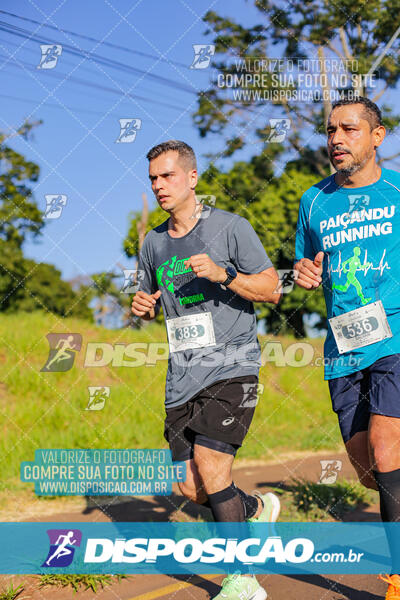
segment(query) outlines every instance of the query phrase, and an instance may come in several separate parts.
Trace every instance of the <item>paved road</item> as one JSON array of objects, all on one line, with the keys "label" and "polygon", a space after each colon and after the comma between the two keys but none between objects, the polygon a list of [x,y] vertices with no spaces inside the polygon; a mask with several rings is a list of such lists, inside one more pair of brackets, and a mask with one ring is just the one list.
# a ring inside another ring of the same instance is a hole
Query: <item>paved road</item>
[{"label": "paved road", "polygon": [[[223,576],[193,576],[141,575],[134,576],[99,592],[96,596],[90,591],[74,594],[71,590],[57,589],[53,587],[37,588],[37,582],[33,576],[0,576],[0,588],[13,581],[14,586],[23,581],[25,589],[19,600],[28,597],[32,600],[85,600],[96,598],[100,600],[207,600],[218,593]],[[374,575],[334,575],[303,576],[261,575],[258,580],[266,589],[270,600],[294,599],[299,600],[382,600],[387,586]],[[170,497],[136,498],[122,503],[99,506],[95,503],[89,504],[83,511],[37,516],[34,520],[44,522],[55,522],[142,521],[163,521],[176,518],[176,508],[182,504],[182,498],[177,492]],[[321,471],[319,459],[339,459],[344,462],[339,478],[354,478],[354,472],[345,455],[326,453],[298,458],[278,465],[253,463],[235,469],[235,483],[247,491],[255,489],[266,490],[289,482],[292,477],[304,477],[317,482]],[[372,506],[351,516],[351,520],[379,520],[378,506]],[[197,508],[189,503],[181,511],[180,518],[185,517],[189,520],[197,517],[199,513]]]}]

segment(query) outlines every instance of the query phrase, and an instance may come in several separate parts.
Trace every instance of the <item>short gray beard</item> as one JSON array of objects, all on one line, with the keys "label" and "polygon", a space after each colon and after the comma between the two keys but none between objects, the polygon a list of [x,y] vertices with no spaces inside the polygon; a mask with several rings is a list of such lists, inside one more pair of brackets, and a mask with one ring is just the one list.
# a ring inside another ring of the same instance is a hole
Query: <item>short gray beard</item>
[{"label": "short gray beard", "polygon": [[363,168],[363,167],[369,159],[371,157],[367,156],[359,163],[354,163],[353,165],[346,168],[341,169],[337,169],[337,172],[341,175],[348,177],[352,175],[358,171]]},{"label": "short gray beard", "polygon": [[362,166],[362,164],[353,164],[352,166],[345,168],[341,169],[337,169],[337,171],[339,174],[347,177],[352,175],[358,171]]}]

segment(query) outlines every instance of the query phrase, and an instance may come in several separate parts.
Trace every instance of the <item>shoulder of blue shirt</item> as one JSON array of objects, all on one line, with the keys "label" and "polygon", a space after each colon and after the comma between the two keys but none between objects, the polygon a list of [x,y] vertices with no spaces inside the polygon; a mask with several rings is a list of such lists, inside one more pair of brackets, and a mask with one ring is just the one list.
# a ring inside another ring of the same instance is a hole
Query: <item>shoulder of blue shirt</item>
[{"label": "shoulder of blue shirt", "polygon": [[[315,196],[332,181],[333,175],[329,175],[329,176],[323,179],[316,183],[305,191],[302,195],[300,201],[301,203],[306,205],[314,200]],[[400,172],[382,167],[382,174],[380,180],[384,179],[388,181],[400,189]]]}]

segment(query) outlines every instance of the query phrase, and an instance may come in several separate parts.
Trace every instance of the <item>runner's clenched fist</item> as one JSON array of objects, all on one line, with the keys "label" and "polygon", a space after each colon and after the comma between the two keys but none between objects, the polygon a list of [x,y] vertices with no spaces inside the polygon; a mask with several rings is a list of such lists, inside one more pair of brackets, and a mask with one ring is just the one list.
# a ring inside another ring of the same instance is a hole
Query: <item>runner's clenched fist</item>
[{"label": "runner's clenched fist", "polygon": [[323,262],[324,254],[321,250],[320,252],[318,252],[313,261],[304,257],[296,263],[294,269],[298,271],[298,277],[296,281],[297,285],[305,289],[318,288],[322,281]]},{"label": "runner's clenched fist", "polygon": [[133,314],[139,317],[142,317],[153,310],[154,310],[156,303],[157,299],[161,296],[161,291],[159,290],[152,294],[145,293],[144,291],[138,291],[134,297],[132,303],[132,310]]},{"label": "runner's clenched fist", "polygon": [[217,282],[221,283],[226,280],[227,276],[225,271],[226,270],[219,266],[210,258],[208,254],[198,254],[190,257],[185,263],[185,268],[191,267],[194,273],[199,277],[204,277],[208,279],[213,282]]}]

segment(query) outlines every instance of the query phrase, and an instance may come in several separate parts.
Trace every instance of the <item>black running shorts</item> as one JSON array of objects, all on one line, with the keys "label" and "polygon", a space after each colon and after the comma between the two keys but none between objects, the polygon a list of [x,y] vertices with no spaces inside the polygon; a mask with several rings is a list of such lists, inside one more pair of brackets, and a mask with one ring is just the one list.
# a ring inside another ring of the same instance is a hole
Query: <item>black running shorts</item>
[{"label": "black running shorts", "polygon": [[181,461],[188,460],[193,457],[193,448],[195,443],[219,451],[235,455],[237,450],[241,446],[251,424],[257,400],[258,377],[254,375],[248,375],[219,381],[202,390],[194,397],[184,404],[167,409],[166,414],[164,436],[168,442],[172,453],[172,459]]}]

